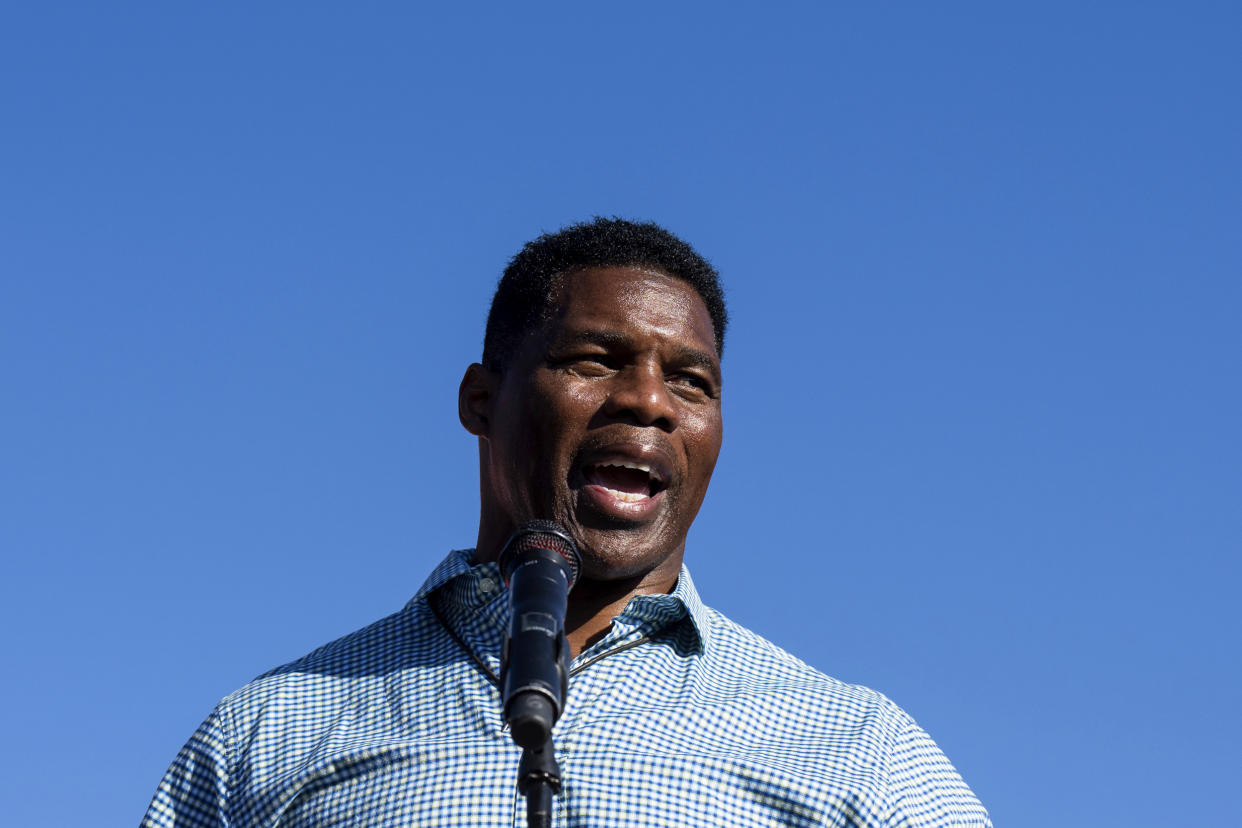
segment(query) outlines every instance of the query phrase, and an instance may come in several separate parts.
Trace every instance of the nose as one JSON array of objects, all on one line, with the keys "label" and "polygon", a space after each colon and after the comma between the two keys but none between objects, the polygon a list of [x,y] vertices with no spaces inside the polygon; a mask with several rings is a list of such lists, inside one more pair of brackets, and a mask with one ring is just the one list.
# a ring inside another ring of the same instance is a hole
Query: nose
[{"label": "nose", "polygon": [[604,406],[604,412],[613,419],[628,421],[644,427],[656,427],[670,433],[678,426],[678,417],[676,404],[669,391],[660,366],[645,364],[635,364],[626,367],[614,377],[614,383]]}]

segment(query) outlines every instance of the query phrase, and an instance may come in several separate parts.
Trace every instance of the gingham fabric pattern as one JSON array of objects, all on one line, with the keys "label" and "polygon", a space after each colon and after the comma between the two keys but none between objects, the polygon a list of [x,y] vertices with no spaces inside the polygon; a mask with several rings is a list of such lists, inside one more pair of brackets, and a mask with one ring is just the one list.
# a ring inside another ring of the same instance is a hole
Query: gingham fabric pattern
[{"label": "gingham fabric pattern", "polygon": [[[878,692],[833,680],[703,605],[685,568],[673,594],[634,597],[605,638],[575,658],[565,710],[553,733],[564,785],[555,802],[554,826],[991,826],[986,812],[933,741],[898,707]],[[520,752],[504,729],[495,675],[508,614],[507,596],[494,563],[472,566],[469,550],[450,553],[404,610],[259,678],[222,700],[181,751],[159,786],[142,826],[525,826],[525,806],[515,786]]]}]

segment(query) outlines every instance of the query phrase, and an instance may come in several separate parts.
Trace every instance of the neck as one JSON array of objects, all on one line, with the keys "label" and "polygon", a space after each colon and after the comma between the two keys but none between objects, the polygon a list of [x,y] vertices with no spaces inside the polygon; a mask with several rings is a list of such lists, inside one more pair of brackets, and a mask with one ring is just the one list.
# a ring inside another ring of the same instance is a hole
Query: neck
[{"label": "neck", "polygon": [[565,625],[572,656],[576,656],[606,635],[616,616],[623,612],[632,597],[638,595],[667,594],[675,588],[680,569],[680,560],[665,562],[654,570],[643,575],[615,580],[600,580],[580,579],[570,594]]},{"label": "neck", "polygon": [[[569,594],[565,626],[572,656],[576,656],[607,634],[615,617],[623,612],[630,599],[637,595],[668,594],[675,588],[680,571],[683,554],[681,547],[649,572],[617,578],[592,578],[584,572]],[[480,523],[474,558],[476,563],[497,560],[505,542],[515,527],[486,520],[487,510],[485,505]],[[584,563],[584,570],[589,570],[589,564]]]}]

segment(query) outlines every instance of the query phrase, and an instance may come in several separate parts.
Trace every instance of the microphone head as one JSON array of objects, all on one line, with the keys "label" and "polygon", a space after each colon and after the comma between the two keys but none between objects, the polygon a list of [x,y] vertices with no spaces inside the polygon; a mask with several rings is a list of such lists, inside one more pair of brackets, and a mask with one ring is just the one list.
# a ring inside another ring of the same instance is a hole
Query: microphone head
[{"label": "microphone head", "polygon": [[536,520],[525,524],[515,531],[506,544],[499,557],[499,568],[507,584],[522,553],[532,549],[545,549],[560,555],[567,562],[570,571],[568,585],[571,590],[580,573],[581,557],[576,545],[565,529],[556,522],[545,520]]}]

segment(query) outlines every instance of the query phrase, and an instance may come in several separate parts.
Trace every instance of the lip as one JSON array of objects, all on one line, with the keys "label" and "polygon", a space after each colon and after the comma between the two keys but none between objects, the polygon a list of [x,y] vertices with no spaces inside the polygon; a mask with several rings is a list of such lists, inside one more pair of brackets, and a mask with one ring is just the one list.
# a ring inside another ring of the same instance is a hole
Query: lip
[{"label": "lip", "polygon": [[593,510],[622,521],[639,522],[649,520],[664,503],[664,490],[636,502],[626,502],[615,497],[607,488],[594,484],[585,484],[581,489],[587,506]]},{"label": "lip", "polygon": [[[665,446],[649,441],[612,441],[599,445],[582,447],[573,466],[572,485],[582,493],[583,504],[593,511],[623,522],[640,522],[651,519],[664,505],[668,492],[678,484],[673,471],[675,467],[671,454]],[[636,502],[628,502],[615,497],[607,487],[587,482],[584,470],[589,466],[630,463],[646,465],[660,482],[661,488],[653,494]]]}]

